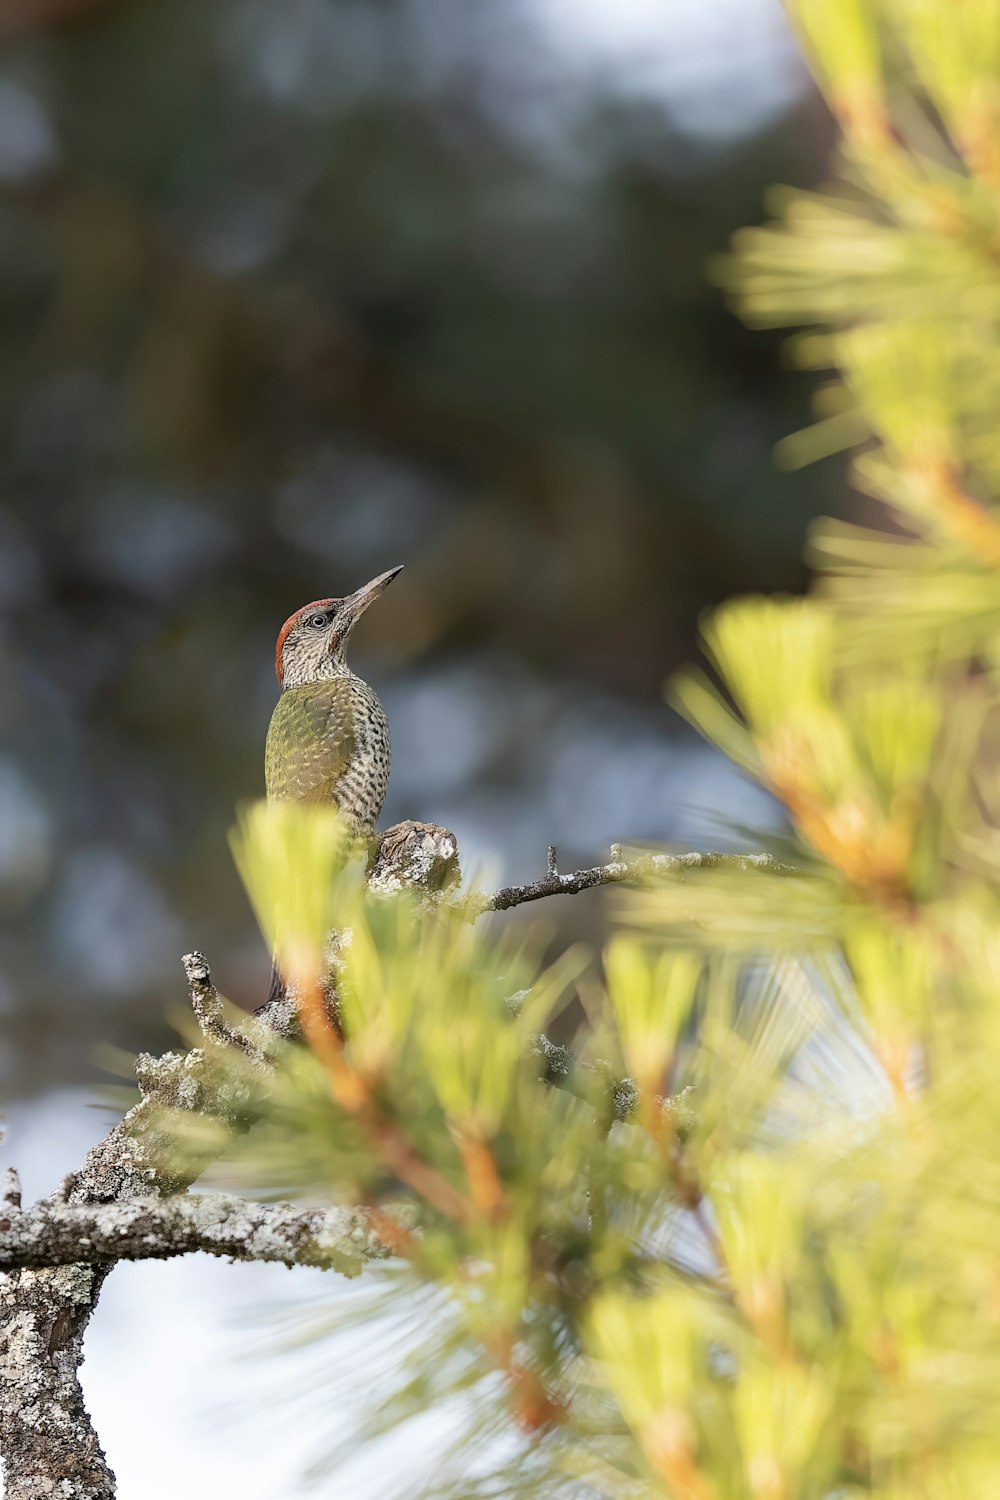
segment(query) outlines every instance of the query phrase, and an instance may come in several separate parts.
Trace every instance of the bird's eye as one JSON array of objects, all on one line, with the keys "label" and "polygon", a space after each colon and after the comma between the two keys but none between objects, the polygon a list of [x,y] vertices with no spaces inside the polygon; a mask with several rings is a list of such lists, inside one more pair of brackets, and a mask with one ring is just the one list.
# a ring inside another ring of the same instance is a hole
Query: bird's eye
[{"label": "bird's eye", "polygon": [[324,628],[328,623],[329,616],[321,612],[310,617],[309,623],[311,627],[318,629]]}]

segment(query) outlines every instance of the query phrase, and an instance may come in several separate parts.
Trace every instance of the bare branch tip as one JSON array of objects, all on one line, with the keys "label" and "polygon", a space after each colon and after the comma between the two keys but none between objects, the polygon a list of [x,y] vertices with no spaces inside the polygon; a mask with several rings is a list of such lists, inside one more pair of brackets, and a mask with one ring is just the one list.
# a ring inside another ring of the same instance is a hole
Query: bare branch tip
[{"label": "bare branch tip", "polygon": [[211,975],[209,966],[204,954],[196,950],[182,956],[182,962],[188,983],[191,988],[201,990],[211,987]]},{"label": "bare branch tip", "polygon": [[19,1174],[16,1168],[12,1166],[7,1168],[0,1183],[0,1200],[7,1208],[20,1209],[22,1202],[22,1189]]},{"label": "bare branch tip", "polygon": [[62,1178],[54,1196],[59,1202],[68,1203],[79,1180],[80,1173],[72,1170]]}]

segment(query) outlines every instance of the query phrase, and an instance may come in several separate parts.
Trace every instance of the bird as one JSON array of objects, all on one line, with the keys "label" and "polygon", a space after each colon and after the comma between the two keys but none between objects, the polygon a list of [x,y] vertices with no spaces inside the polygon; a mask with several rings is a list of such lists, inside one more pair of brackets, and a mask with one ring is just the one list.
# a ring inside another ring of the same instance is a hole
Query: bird
[{"label": "bird", "polygon": [[[298,608],[283,624],[276,640],[275,668],[281,691],[268,727],[265,749],[265,778],[267,801],[289,800],[335,805],[352,839],[367,839],[374,831],[387,789],[391,760],[389,726],[376,691],[347,665],[346,653],[351,634],[364,613],[403,569],[397,566],[381,574],[347,597],[319,599]],[[274,970],[267,1003],[283,993],[280,978]]]},{"label": "bird", "polygon": [[316,600],[298,609],[284,622],[277,639],[275,665],[281,691],[268,728],[265,750],[265,778],[268,801],[291,800],[334,804],[354,836],[370,835],[380,814],[388,783],[391,756],[388,721],[376,692],[348,666],[346,655],[349,638],[364,613],[403,569],[397,567],[381,574],[348,597]]}]

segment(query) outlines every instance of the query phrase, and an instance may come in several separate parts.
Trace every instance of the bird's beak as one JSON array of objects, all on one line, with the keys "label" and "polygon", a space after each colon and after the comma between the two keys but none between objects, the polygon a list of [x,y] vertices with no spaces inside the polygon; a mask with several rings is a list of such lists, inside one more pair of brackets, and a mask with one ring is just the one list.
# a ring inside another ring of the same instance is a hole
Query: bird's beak
[{"label": "bird's beak", "polygon": [[402,566],[398,566],[379,575],[347,598],[342,608],[345,628],[338,632],[342,639],[349,633],[366,610],[383,592],[402,570]]}]

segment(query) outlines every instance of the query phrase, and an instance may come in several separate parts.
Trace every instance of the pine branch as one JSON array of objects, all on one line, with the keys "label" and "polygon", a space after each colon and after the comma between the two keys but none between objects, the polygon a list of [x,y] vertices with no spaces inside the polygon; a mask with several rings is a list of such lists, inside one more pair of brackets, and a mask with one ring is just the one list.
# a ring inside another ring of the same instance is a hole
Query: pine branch
[{"label": "pine branch", "polygon": [[[186,1110],[224,1119],[238,1129],[249,1124],[247,1085],[219,1064],[218,1047],[237,1049],[252,1068],[268,1074],[273,1042],[300,1034],[294,999],[286,997],[238,1025],[228,1019],[203,955],[192,952],[184,960],[193,1012],[210,1047],[138,1058],[135,1068],[140,1098],[53,1196],[23,1211],[16,1174],[6,1177],[0,1193],[0,1353],[0,1449],[5,1457],[5,1500],[38,1500],[39,1495],[70,1494],[77,1500],[115,1500],[115,1483],[84,1405],[77,1372],[82,1359],[84,1333],[108,1272],[119,1259],[161,1258],[200,1249],[237,1259],[269,1259],[291,1264],[323,1264],[353,1274],[364,1261],[386,1253],[393,1236],[374,1228],[377,1217],[358,1210],[302,1211],[204,1196],[183,1196],[199,1168],[171,1163],[161,1120],[169,1110]],[[768,855],[647,855],[628,862],[614,846],[610,863],[560,876],[554,849],[549,852],[547,876],[536,882],[457,900],[452,894],[460,878],[455,836],[433,825],[407,822],[383,834],[369,864],[368,883],[372,896],[384,897],[406,888],[432,907],[450,900],[470,919],[545,897],[722,863],[745,869],[783,868]],[[539,1035],[531,1040],[550,1082],[594,1093],[592,1081],[566,1050]],[[614,1080],[607,1074],[609,1119],[626,1119],[636,1106],[636,1090],[629,1080]]]}]

